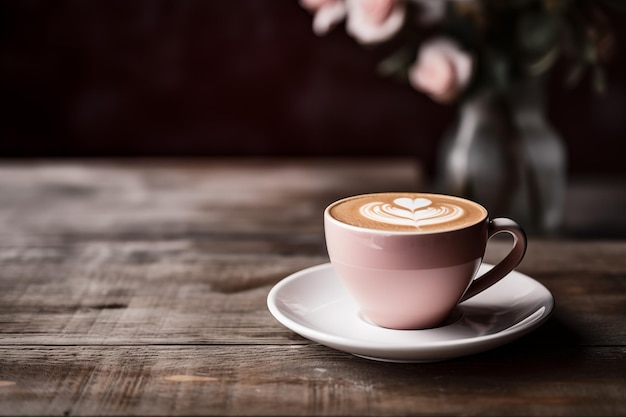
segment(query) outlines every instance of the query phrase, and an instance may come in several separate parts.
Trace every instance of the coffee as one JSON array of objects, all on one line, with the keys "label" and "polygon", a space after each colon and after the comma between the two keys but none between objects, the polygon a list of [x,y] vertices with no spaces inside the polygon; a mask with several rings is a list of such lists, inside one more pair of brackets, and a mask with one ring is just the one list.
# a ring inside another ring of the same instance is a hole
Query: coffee
[{"label": "coffee", "polygon": [[[329,258],[338,277],[355,301],[364,317],[378,326],[395,329],[422,329],[435,327],[445,322],[458,303],[470,298],[488,288],[509,274],[523,259],[527,246],[526,235],[518,224],[507,218],[488,218],[488,213],[481,205],[461,198],[443,195],[407,192],[389,192],[348,197],[331,204],[324,210],[324,231]],[[490,238],[504,231],[514,237],[512,249],[497,265],[480,276],[476,276]]]},{"label": "coffee", "polygon": [[481,205],[464,199],[446,195],[406,192],[390,192],[355,196],[340,200],[330,207],[329,213],[334,218],[343,223],[363,228],[387,231],[427,232],[439,232],[460,229],[477,223],[487,218],[487,212]]}]

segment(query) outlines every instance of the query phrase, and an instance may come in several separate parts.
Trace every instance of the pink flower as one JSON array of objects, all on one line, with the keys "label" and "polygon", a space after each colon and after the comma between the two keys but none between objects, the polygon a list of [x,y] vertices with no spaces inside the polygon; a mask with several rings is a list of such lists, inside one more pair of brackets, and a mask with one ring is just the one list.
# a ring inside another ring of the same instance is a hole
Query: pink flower
[{"label": "pink flower", "polygon": [[347,11],[345,0],[299,0],[302,7],[314,13],[313,28],[314,33],[321,36],[325,34],[346,17]]},{"label": "pink flower", "polygon": [[387,40],[397,33],[404,23],[406,13],[404,3],[399,0],[346,0],[348,12],[346,31],[359,42],[365,44],[381,42]]},{"label": "pink flower", "polygon": [[379,25],[384,23],[390,16],[398,1],[390,0],[360,0],[355,3],[362,12],[365,19],[366,19],[371,23]]},{"label": "pink flower", "polygon": [[474,61],[471,55],[461,49],[454,41],[444,38],[436,38],[422,44],[416,61],[409,70],[409,81],[414,88],[427,94],[434,100],[441,103],[448,103],[456,99],[469,83],[473,72]]}]

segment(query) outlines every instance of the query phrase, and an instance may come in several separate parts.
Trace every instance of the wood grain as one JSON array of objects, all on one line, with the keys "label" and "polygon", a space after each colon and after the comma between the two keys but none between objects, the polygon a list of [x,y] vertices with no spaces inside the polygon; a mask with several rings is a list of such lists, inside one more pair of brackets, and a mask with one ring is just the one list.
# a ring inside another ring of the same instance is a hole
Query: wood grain
[{"label": "wood grain", "polygon": [[[265,300],[272,285],[296,270],[328,261],[321,244],[309,249],[312,255],[297,254],[291,255],[242,253],[237,255],[216,253],[181,242],[153,243],[132,242],[107,245],[87,243],[73,245],[72,258],[62,263],[54,260],[36,262],[4,259],[2,269],[0,314],[3,318],[0,334],[3,344],[68,344],[223,343],[294,343],[294,335],[280,327],[267,311]],[[527,257],[518,269],[545,284],[554,295],[559,307],[555,313],[554,337],[541,339],[555,341],[569,328],[576,328],[580,345],[616,345],[626,340],[626,328],[623,323],[626,294],[624,287],[626,245],[614,242],[582,242],[562,246],[553,242],[531,241]],[[589,259],[583,253],[605,267],[600,274],[590,271]],[[503,243],[494,249],[504,252],[507,245]],[[487,260],[497,262],[495,251]],[[568,260],[568,253],[580,262]],[[24,252],[13,247],[14,252]]]},{"label": "wood grain", "polygon": [[[557,308],[546,324],[518,341],[492,351],[451,361],[427,364],[387,364],[362,359],[308,341],[280,325],[267,311],[266,296],[276,282],[299,269],[327,261],[320,212],[333,199],[356,193],[389,189],[419,189],[419,169],[411,160],[256,160],[5,162],[0,169],[0,415],[479,415],[624,415],[626,411],[626,241],[533,239],[519,270],[542,282],[555,296]],[[508,242],[497,240],[491,244],[485,261],[495,262],[507,252]]]},{"label": "wood grain", "polygon": [[[512,346],[461,360],[427,364],[387,364],[362,359],[317,345],[309,344],[287,347],[278,346],[242,346],[225,348],[220,346],[110,346],[105,348],[94,346],[25,346],[18,348],[0,348],[4,366],[3,378],[16,384],[0,388],[3,395],[3,408],[22,414],[39,414],[43,410],[52,415],[216,415],[438,415],[463,414],[510,415],[615,415],[623,406],[624,375],[616,365],[626,359],[625,348],[546,349]],[[550,369],[549,373],[539,371],[537,361]]]}]

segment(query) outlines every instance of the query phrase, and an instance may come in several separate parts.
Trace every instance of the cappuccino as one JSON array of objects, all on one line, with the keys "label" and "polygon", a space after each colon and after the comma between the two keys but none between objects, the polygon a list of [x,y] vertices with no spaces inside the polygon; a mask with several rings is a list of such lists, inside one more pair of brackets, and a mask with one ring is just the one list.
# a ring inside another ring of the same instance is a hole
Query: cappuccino
[{"label": "cappuccino", "polygon": [[389,231],[414,232],[439,232],[460,229],[477,223],[487,218],[487,211],[481,205],[461,198],[445,195],[408,192],[389,192],[354,196],[338,201],[330,207],[329,213],[334,219],[346,224],[362,228]]}]

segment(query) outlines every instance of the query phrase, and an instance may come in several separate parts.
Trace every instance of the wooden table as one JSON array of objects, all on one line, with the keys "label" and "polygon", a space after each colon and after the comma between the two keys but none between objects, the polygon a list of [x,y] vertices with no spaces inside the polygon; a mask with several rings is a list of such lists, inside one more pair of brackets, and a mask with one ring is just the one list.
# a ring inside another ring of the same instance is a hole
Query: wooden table
[{"label": "wooden table", "polygon": [[[419,188],[420,174],[413,160],[307,160],[222,159],[175,161],[3,161],[0,166],[0,415],[613,415],[626,415],[626,236],[531,238],[528,254],[518,270],[543,283],[556,297],[556,311],[542,327],[510,344],[490,351],[444,362],[417,364],[383,363],[364,359],[305,340],[276,321],[265,306],[269,289],[287,275],[306,267],[327,262],[321,218],[322,209],[334,199],[359,192]],[[491,263],[507,248],[495,241],[485,259]],[[584,212],[567,218],[584,219]],[[571,195],[583,202],[581,193]]]}]

